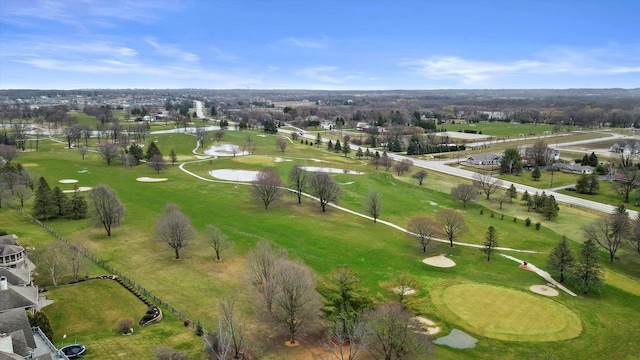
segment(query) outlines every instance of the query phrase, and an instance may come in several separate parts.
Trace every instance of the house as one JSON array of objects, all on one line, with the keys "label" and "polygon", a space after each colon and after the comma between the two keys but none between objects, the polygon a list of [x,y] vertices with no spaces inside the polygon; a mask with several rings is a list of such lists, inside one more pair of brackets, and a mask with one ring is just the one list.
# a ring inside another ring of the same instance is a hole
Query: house
[{"label": "house", "polygon": [[15,309],[0,313],[0,359],[16,359],[33,358],[37,345],[28,319],[25,311],[21,309]]},{"label": "house", "polygon": [[636,154],[640,153],[640,141],[618,141],[611,145],[610,150],[611,152],[622,153],[626,155],[632,154]]},{"label": "house", "polygon": [[21,246],[19,246],[16,242],[17,237],[14,235],[4,235],[0,237],[0,267],[7,267],[14,268],[24,266],[26,257],[25,249]]},{"label": "house", "polygon": [[0,313],[16,309],[31,311],[33,313],[36,309],[38,302],[38,291],[37,287],[29,286],[16,286],[9,284],[7,278],[4,276],[0,276]]},{"label": "house", "polygon": [[582,174],[589,174],[587,175],[593,174],[594,168],[590,166],[586,165],[587,166],[581,166],[580,164],[570,163],[554,163],[552,167],[554,170],[563,172],[567,173]]},{"label": "house", "polygon": [[467,163],[473,165],[499,165],[503,155],[498,155],[489,153],[487,154],[481,154],[473,155],[467,158]]},{"label": "house", "polygon": [[332,130],[334,127],[335,129],[335,122],[331,120],[322,120],[320,123],[320,127],[327,130]]}]

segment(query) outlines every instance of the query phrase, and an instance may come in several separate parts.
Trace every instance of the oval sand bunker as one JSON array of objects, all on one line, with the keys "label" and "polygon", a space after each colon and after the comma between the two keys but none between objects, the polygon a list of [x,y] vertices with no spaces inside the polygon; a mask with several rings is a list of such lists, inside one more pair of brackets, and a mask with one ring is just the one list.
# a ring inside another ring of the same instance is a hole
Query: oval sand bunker
[{"label": "oval sand bunker", "polygon": [[169,180],[166,178],[160,178],[142,177],[138,177],[136,180],[140,182],[161,182]]},{"label": "oval sand bunker", "polygon": [[446,255],[442,254],[440,255],[431,257],[423,259],[422,262],[429,265],[437,267],[447,268],[449,267],[453,267],[457,264],[454,261],[446,257]]},{"label": "oval sand bunker", "polygon": [[61,179],[63,180],[59,180],[59,183],[65,184],[69,184],[78,183],[78,180],[74,179]]},{"label": "oval sand bunker", "polygon": [[557,296],[559,295],[559,291],[546,285],[533,285],[528,288],[532,291],[532,292],[543,295],[548,296]]}]

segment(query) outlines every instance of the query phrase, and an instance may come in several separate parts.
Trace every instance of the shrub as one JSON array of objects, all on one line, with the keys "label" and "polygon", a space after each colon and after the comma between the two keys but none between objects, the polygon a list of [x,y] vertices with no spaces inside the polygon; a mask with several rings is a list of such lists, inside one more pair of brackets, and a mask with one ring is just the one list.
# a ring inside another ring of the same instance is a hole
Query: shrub
[{"label": "shrub", "polygon": [[492,210],[490,217],[493,218],[494,217],[494,213]]},{"label": "shrub", "polygon": [[528,228],[531,224],[531,220],[530,218],[526,218],[525,220],[525,224]]},{"label": "shrub", "polygon": [[504,214],[502,214],[500,220],[504,220]]},{"label": "shrub", "polygon": [[538,222],[535,224],[535,228],[536,230],[540,230],[541,224],[542,223]]},{"label": "shrub", "polygon": [[0,236],[8,235],[8,233],[4,230],[0,230]]},{"label": "shrub", "polygon": [[157,360],[187,360],[189,357],[185,351],[178,351],[174,349],[167,347],[158,347],[154,349]]},{"label": "shrub", "polygon": [[195,327],[195,334],[198,336],[202,336],[204,334],[203,327],[200,321],[198,320]]},{"label": "shrub", "polygon": [[48,317],[45,313],[41,311],[37,311],[33,316],[27,315],[31,326],[35,326],[39,327],[44,334],[51,340],[53,340],[53,336],[54,334]]},{"label": "shrub", "polygon": [[126,318],[122,318],[117,321],[117,328],[122,332],[120,333],[125,334],[129,333],[130,329],[131,329],[134,322],[133,318],[128,317]]},{"label": "shrub", "polygon": [[483,215],[483,209],[480,210],[480,215]]},{"label": "shrub", "polygon": [[513,223],[516,223],[517,222],[517,218],[515,216],[513,219]]}]

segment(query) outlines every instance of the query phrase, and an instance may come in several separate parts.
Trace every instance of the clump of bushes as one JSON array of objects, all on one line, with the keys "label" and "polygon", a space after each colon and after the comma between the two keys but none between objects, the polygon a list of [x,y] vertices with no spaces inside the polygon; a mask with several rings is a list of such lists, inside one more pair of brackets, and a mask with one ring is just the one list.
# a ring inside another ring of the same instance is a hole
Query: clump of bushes
[{"label": "clump of bushes", "polygon": [[536,231],[540,230],[541,226],[541,222],[537,222],[535,225],[535,230],[538,230]]},{"label": "clump of bushes", "polygon": [[529,217],[525,219],[525,224],[528,228],[531,224],[531,220]]},{"label": "clump of bushes", "polygon": [[120,333],[125,334],[129,333],[134,321],[132,318],[128,317],[126,318],[122,318],[117,321],[117,328],[122,332]]}]

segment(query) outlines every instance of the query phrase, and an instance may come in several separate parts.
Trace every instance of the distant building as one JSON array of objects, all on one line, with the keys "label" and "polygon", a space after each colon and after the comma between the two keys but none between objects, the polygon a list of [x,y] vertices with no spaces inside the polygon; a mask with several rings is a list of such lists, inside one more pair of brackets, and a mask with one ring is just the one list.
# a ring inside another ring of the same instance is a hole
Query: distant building
[{"label": "distant building", "polygon": [[610,146],[610,152],[622,153],[626,155],[632,154],[636,154],[640,153],[640,141],[619,141]]},{"label": "distant building", "polygon": [[499,165],[502,158],[502,155],[487,153],[489,154],[479,154],[473,155],[467,158],[467,163],[473,165]]},{"label": "distant building", "polygon": [[552,167],[554,170],[563,172],[567,173],[582,174],[591,174],[594,172],[594,168],[588,165],[584,166],[579,164],[569,163],[554,163]]}]

